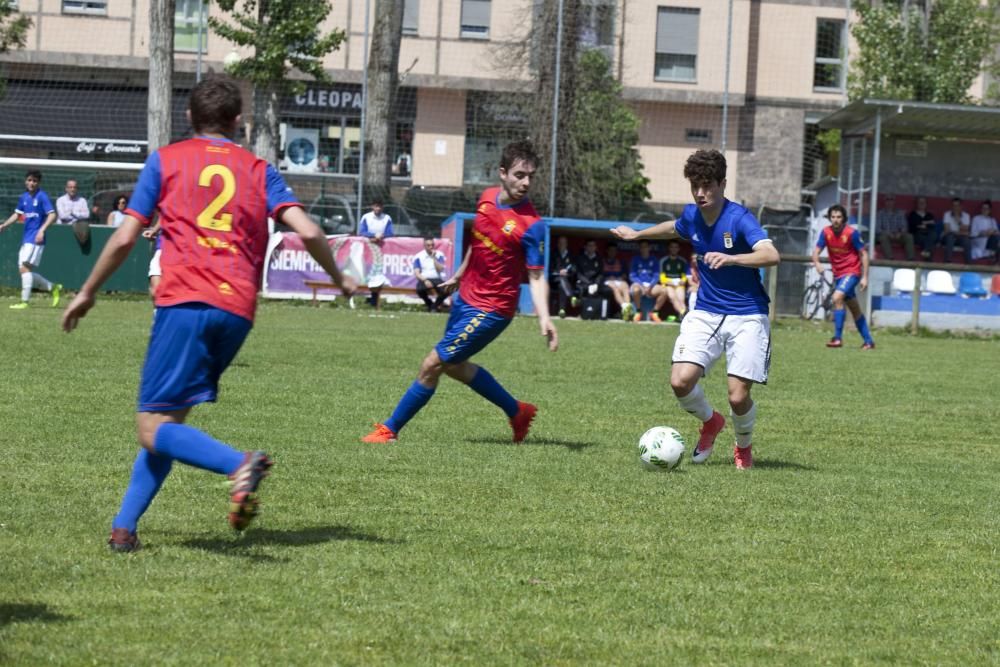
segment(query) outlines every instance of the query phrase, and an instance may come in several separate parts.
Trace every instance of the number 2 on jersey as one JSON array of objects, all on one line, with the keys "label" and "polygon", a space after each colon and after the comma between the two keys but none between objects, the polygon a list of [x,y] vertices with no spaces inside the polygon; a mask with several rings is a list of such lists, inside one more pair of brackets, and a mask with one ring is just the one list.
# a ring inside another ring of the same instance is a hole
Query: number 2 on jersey
[{"label": "number 2 on jersey", "polygon": [[221,232],[232,232],[232,213],[219,213],[234,197],[236,190],[236,180],[234,174],[228,167],[218,164],[214,164],[205,167],[200,173],[198,183],[199,187],[211,187],[214,177],[219,176],[222,180],[222,188],[218,195],[197,215],[197,222],[198,226]]}]

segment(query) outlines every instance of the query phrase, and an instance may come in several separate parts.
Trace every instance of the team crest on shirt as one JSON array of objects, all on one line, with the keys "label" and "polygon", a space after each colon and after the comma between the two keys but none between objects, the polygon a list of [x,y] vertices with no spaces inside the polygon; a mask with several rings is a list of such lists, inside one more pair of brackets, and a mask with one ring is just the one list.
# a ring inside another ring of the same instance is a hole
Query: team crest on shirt
[{"label": "team crest on shirt", "polygon": [[513,232],[516,227],[516,222],[512,220],[506,220],[502,230],[505,234],[509,235]]},{"label": "team crest on shirt", "polygon": [[732,234],[729,232],[723,232],[723,244],[726,249],[731,249],[734,247]]}]

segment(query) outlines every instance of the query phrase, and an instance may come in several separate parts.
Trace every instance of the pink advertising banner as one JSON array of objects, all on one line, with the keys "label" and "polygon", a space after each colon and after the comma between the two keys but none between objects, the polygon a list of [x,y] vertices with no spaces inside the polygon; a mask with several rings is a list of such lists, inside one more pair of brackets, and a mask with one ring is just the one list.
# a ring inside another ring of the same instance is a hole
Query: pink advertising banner
[{"label": "pink advertising banner", "polygon": [[[350,275],[362,285],[381,283],[395,287],[414,288],[416,283],[413,273],[413,258],[423,250],[423,239],[410,237],[391,237],[378,244],[363,236],[334,236],[327,238],[337,264],[345,274]],[[328,276],[309,254],[298,235],[293,233],[275,233],[270,239],[263,280],[263,291],[265,296],[279,298],[312,297],[312,290],[304,285],[306,280],[329,280]],[[452,267],[454,244],[449,239],[435,239],[435,250],[445,255],[445,267]]]}]

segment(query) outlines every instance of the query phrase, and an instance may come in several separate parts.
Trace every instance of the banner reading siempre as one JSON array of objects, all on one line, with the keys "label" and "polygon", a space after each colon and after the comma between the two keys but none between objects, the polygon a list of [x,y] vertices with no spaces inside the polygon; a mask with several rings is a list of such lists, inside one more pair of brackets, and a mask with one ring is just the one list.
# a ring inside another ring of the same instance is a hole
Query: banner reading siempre
[{"label": "banner reading siempre", "polygon": [[[366,285],[379,276],[384,276],[388,284],[396,287],[415,288],[416,281],[413,275],[412,260],[423,248],[423,239],[411,237],[391,237],[384,240],[381,246],[364,237],[340,235],[327,238],[338,266],[362,285]],[[293,233],[275,233],[270,239],[263,279],[263,296],[278,298],[312,297],[312,290],[304,285],[306,280],[328,281],[329,277],[308,253],[298,235]],[[452,242],[447,239],[435,239],[435,249],[445,256],[446,277],[450,277],[454,250]],[[325,298],[332,298],[332,294],[327,294]]]}]

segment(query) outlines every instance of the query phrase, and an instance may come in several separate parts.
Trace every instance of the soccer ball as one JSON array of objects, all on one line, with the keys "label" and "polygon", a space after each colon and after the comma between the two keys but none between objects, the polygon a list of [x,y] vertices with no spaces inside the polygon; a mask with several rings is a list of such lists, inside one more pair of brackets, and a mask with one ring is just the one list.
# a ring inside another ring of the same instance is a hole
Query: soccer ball
[{"label": "soccer ball", "polygon": [[685,444],[683,438],[674,428],[659,426],[650,429],[642,435],[639,441],[639,458],[643,467],[650,470],[663,471],[669,471],[678,466],[685,451]]}]

